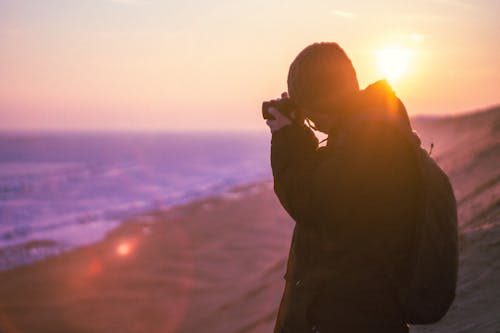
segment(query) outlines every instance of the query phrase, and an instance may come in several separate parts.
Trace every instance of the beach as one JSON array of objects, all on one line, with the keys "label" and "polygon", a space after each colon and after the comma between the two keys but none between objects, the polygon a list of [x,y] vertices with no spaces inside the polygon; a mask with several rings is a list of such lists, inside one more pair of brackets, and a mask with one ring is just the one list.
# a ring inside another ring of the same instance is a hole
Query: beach
[{"label": "beach", "polygon": [[[0,272],[0,333],[35,332],[272,332],[284,284],[284,274],[294,223],[281,206],[274,193],[270,178],[229,188],[222,193],[166,209],[158,209],[134,215],[108,233],[103,240],[27,265]],[[456,117],[413,119],[413,123],[426,148],[434,143],[432,155],[451,178],[459,207],[460,251],[459,280],[456,299],[446,317],[435,325],[412,327],[411,332],[500,332],[500,207],[500,107],[489,111]]]},{"label": "beach", "polygon": [[271,332],[281,295],[286,255],[293,224],[291,220],[283,214],[268,181],[230,190],[221,196],[199,201],[172,209],[139,216],[110,233],[103,242],[82,248],[27,266],[2,273],[0,279],[0,327],[3,332]]}]

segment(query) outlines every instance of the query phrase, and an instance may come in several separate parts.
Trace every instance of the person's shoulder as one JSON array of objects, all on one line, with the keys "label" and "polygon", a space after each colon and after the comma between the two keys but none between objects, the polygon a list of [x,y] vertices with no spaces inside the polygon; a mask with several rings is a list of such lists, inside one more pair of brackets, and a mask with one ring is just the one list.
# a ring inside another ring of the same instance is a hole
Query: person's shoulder
[{"label": "person's shoulder", "polygon": [[396,126],[384,121],[365,121],[356,124],[352,123],[350,128],[345,128],[345,132],[340,136],[338,141],[331,144],[329,158],[330,163],[346,173],[352,175],[362,175],[366,176],[379,174],[380,175],[398,174],[403,175],[416,174],[418,165],[417,156],[417,150],[409,135]]},{"label": "person's shoulder", "polygon": [[344,133],[340,135],[344,137],[344,144],[366,152],[387,152],[400,150],[412,150],[413,146],[411,125],[404,105],[384,81],[380,81],[365,89],[359,98],[359,102],[350,114],[349,114],[341,127]]},{"label": "person's shoulder", "polygon": [[337,137],[337,142],[332,146],[337,146],[345,150],[351,151],[353,150],[368,153],[378,153],[398,150],[399,149],[411,149],[411,143],[406,133],[396,126],[385,120],[371,119],[359,119],[348,124],[344,127]]}]

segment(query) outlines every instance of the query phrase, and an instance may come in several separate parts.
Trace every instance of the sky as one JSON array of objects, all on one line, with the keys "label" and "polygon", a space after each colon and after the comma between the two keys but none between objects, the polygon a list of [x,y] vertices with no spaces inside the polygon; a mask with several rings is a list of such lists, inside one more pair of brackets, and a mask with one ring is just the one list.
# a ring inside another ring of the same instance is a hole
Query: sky
[{"label": "sky", "polygon": [[387,77],[406,106],[410,116],[420,114],[452,114],[478,110],[500,102],[500,0],[431,0],[407,1],[394,0],[364,1],[347,0],[329,1],[226,0],[220,1],[186,0],[0,0],[0,129],[129,130],[252,130],[266,127],[261,115],[261,101],[276,98],[286,89],[288,66],[303,48],[314,42],[333,41],[341,45],[353,62],[362,88],[379,79]]}]

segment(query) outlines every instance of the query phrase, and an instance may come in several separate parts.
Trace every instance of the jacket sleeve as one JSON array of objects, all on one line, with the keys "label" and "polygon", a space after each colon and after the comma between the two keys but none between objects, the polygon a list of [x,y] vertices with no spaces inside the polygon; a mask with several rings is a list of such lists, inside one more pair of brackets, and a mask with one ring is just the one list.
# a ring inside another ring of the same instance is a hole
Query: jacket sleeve
[{"label": "jacket sleeve", "polygon": [[298,223],[309,223],[314,212],[313,201],[314,194],[313,177],[318,164],[318,141],[312,130],[304,125],[291,124],[293,125],[288,125],[273,133],[271,143],[271,163],[274,181],[274,190],[282,205],[292,218]]}]

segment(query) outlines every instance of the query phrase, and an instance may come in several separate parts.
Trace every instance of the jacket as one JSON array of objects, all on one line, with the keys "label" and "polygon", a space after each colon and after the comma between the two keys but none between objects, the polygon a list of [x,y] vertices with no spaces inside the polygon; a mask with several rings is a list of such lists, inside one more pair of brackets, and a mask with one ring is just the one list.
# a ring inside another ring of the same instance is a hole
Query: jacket
[{"label": "jacket", "polygon": [[287,332],[302,332],[292,326],[302,326],[290,322],[302,318],[304,324],[322,328],[321,333],[342,327],[351,332],[373,331],[377,327],[386,332],[406,332],[395,296],[394,281],[403,281],[408,271],[407,261],[413,241],[414,217],[418,180],[414,150],[405,137],[405,131],[411,131],[411,125],[404,106],[385,81],[379,81],[362,91],[355,101],[345,107],[343,114],[329,133],[327,145],[318,148],[318,140],[308,127],[296,124],[286,126],[274,133],[271,142],[271,162],[274,180],[274,190],[282,205],[295,222],[285,277],[287,283],[280,307],[275,332],[280,331],[280,327],[288,327]]}]

